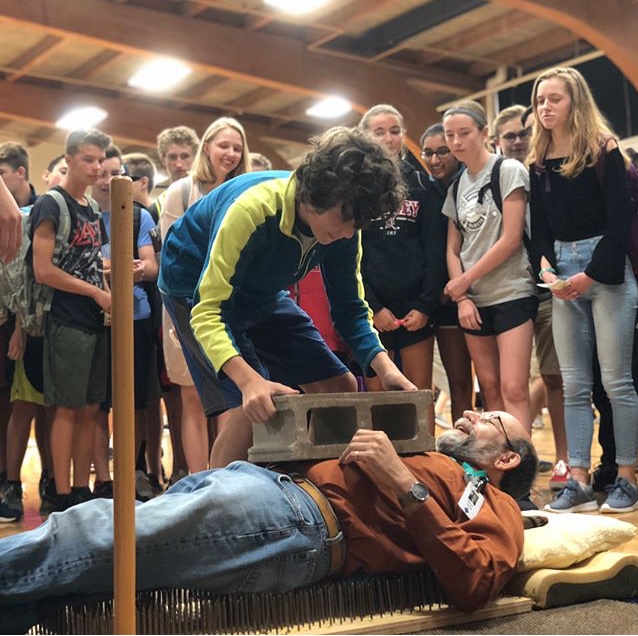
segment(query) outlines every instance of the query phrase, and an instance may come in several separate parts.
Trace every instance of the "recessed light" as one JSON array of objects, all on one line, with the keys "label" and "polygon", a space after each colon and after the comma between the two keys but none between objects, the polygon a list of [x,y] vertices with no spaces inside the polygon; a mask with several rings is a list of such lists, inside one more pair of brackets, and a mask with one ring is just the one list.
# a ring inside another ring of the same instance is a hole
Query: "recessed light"
[{"label": "recessed light", "polygon": [[150,91],[163,91],[172,88],[192,72],[192,69],[180,61],[168,58],[158,58],[145,63],[128,81],[129,86],[139,88]]},{"label": "recessed light", "polygon": [[350,103],[346,100],[340,97],[332,96],[334,97],[328,97],[318,102],[313,106],[306,110],[306,114],[312,116],[322,118],[337,118],[349,112],[352,108]]},{"label": "recessed light", "polygon": [[76,108],[68,112],[56,121],[56,127],[69,130],[79,130],[92,128],[105,119],[108,114],[104,109],[93,106],[85,106]]},{"label": "recessed light", "polygon": [[264,4],[282,11],[295,15],[300,15],[305,13],[309,13],[317,9],[326,4],[328,0],[264,0]]}]

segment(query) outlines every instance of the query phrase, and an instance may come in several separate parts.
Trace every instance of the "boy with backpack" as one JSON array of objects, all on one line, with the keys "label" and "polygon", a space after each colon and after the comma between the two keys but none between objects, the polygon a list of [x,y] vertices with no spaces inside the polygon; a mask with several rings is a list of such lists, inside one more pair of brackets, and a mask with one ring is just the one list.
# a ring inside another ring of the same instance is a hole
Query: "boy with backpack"
[{"label": "boy with backpack", "polygon": [[[31,255],[35,280],[54,290],[50,309],[44,323],[44,394],[46,403],[55,407],[52,424],[51,451],[56,491],[55,510],[62,510],[91,497],[88,482],[96,419],[99,405],[105,399],[107,367],[107,339],[104,324],[104,313],[110,311],[111,295],[104,283],[101,250],[103,238],[97,204],[83,193],[99,178],[110,137],[97,130],[80,130],[69,133],[66,142],[65,157],[69,171],[54,191],[63,197],[64,204],[60,205],[52,194],[47,193],[38,199],[31,213],[30,223]],[[61,247],[57,229],[66,222],[70,229]],[[73,490],[70,476],[73,458]]]}]

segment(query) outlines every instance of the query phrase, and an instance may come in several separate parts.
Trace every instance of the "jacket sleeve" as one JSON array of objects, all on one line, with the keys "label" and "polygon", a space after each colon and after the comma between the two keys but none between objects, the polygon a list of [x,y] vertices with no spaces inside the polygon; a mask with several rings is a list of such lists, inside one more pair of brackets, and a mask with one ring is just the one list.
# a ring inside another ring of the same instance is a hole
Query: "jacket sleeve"
[{"label": "jacket sleeve", "polygon": [[377,312],[384,308],[384,306],[379,299],[373,287],[370,283],[366,275],[366,272],[368,267],[367,260],[368,262],[367,249],[363,249],[362,256],[362,276],[365,298],[373,313]]},{"label": "jacket sleeve", "polygon": [[556,266],[556,260],[555,256],[552,230],[545,212],[544,199],[544,186],[546,175],[540,176],[532,165],[530,171],[530,212],[531,230],[529,255],[535,278],[540,270],[541,257],[545,257],[554,269]]},{"label": "jacket sleeve", "polygon": [[605,229],[602,237],[595,249],[591,261],[585,269],[585,273],[596,281],[607,284],[619,283],[623,281],[631,222],[634,212],[631,204],[627,173],[620,149],[616,148],[606,154],[602,182],[602,186],[605,208]]},{"label": "jacket sleeve", "polygon": [[494,493],[498,497],[494,505],[488,495],[477,517],[461,524],[450,519],[434,497],[430,497],[423,505],[416,508],[406,519],[406,525],[419,550],[445,590],[451,603],[461,610],[470,612],[481,608],[490,600],[496,598],[514,573],[523,545],[523,526],[520,511],[514,500],[501,493]]}]

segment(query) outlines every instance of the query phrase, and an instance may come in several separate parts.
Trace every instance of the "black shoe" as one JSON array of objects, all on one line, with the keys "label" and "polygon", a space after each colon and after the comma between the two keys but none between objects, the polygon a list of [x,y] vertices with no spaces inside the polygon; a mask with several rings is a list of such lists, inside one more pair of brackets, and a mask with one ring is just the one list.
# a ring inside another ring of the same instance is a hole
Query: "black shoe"
[{"label": "black shoe", "polygon": [[9,523],[18,521],[22,516],[22,510],[14,509],[10,508],[6,503],[0,503],[0,523]]},{"label": "black shoe", "polygon": [[22,487],[20,481],[7,481],[2,496],[2,502],[5,514],[5,518],[0,520],[1,521],[15,521],[21,519],[24,512],[22,503],[23,495]]},{"label": "black shoe", "polygon": [[538,471],[540,473],[544,473],[549,472],[552,470],[553,466],[552,462],[544,460],[540,460],[539,462]]},{"label": "black shoe", "polygon": [[531,499],[530,494],[531,493],[527,493],[527,494],[523,496],[516,501],[521,511],[534,510],[538,510],[538,508]]},{"label": "black shoe", "polygon": [[156,495],[163,494],[164,490],[157,476],[148,473],[147,477],[152,489]]},{"label": "black shoe", "polygon": [[616,464],[599,464],[593,472],[592,477],[592,488],[594,492],[606,492],[606,487],[614,484],[617,477],[618,470]]},{"label": "black shoe", "polygon": [[78,503],[73,493],[66,493],[62,494],[56,494],[53,503],[53,508],[52,512],[63,512]]},{"label": "black shoe", "polygon": [[45,497],[46,491],[47,491],[47,487],[49,480],[48,469],[43,469],[40,476],[38,488],[39,490],[39,495],[42,501]]},{"label": "black shoe", "polygon": [[93,494],[88,486],[84,487],[72,487],[72,494],[75,500],[75,503],[78,504],[91,500],[94,498]]},{"label": "black shoe", "polygon": [[94,485],[93,494],[93,498],[104,498],[113,499],[113,480],[107,481],[96,481]]}]

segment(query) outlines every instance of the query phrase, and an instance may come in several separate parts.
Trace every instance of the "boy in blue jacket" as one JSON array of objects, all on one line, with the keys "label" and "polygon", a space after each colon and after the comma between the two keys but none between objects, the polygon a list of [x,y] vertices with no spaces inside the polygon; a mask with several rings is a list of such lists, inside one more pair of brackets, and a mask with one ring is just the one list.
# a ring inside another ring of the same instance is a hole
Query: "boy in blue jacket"
[{"label": "boy in blue jacket", "polygon": [[337,126],[312,141],[312,148],[296,171],[248,173],[221,185],[192,206],[171,228],[164,242],[159,283],[163,298],[184,349],[185,356],[208,415],[224,412],[211,456],[212,468],[245,458],[252,439],[251,422],[264,422],[275,414],[273,395],[296,393],[295,386],[307,393],[357,391],[356,379],[343,363],[331,352],[308,317],[284,291],[319,263],[322,270],[334,325],[365,373],[377,373],[385,390],[415,390],[415,386],[402,375],[379,342],[364,295],[360,271],[361,253],[360,231],[373,219],[396,213],[404,191],[398,165],[375,140],[358,130]]}]

